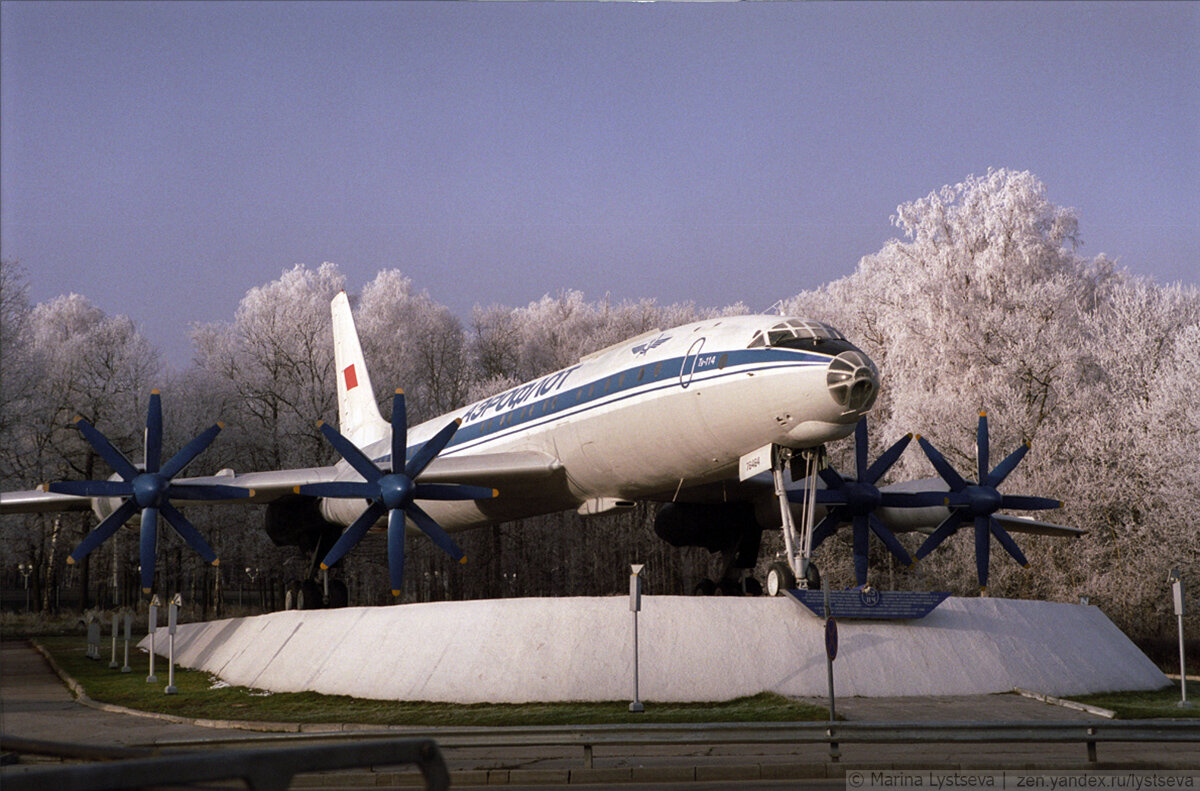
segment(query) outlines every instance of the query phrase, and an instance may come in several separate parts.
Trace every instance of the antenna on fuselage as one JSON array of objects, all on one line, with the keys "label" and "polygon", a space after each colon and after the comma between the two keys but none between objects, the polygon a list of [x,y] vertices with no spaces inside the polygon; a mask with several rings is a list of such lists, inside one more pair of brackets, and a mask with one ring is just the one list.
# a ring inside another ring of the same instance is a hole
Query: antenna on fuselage
[{"label": "antenna on fuselage", "polygon": [[767,314],[774,312],[781,316],[785,315],[785,308],[783,300],[781,299],[772,304],[765,312]]}]

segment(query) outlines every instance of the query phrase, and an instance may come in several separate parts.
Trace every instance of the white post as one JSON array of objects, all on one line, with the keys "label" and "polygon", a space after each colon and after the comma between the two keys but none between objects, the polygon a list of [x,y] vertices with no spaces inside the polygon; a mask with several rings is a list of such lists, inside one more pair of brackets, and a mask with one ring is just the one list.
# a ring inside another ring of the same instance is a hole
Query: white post
[{"label": "white post", "polygon": [[169,662],[168,685],[165,689],[165,694],[176,694],[178,691],[174,683],[174,652],[175,638],[177,623],[178,609],[181,604],[181,594],[177,593],[171,600],[169,608],[168,628],[169,638],[169,651],[168,656]]},{"label": "white post", "polygon": [[640,700],[639,691],[639,656],[638,633],[638,614],[641,604],[641,579],[640,574],[645,564],[632,564],[630,580],[630,609],[633,614],[633,670],[634,690],[633,699],[628,710],[635,713],[644,711],[644,706]]},{"label": "white post", "polygon": [[1174,610],[1178,623],[1179,654],[1180,662],[1181,699],[1177,706],[1183,708],[1187,708],[1191,706],[1187,699],[1186,692],[1187,677],[1186,672],[1184,634],[1183,620],[1184,612],[1184,593],[1182,580],[1180,572],[1176,569],[1171,572],[1169,580],[1171,583],[1174,602]]},{"label": "white post", "polygon": [[121,673],[129,673],[133,670],[129,664],[129,647],[131,636],[132,624],[133,618],[131,613],[126,612],[124,619],[124,664],[121,668]]},{"label": "white post", "polygon": [[155,647],[155,639],[157,627],[157,622],[159,602],[157,595],[154,595],[149,606],[148,619],[148,629],[150,645],[149,674],[146,679],[147,683],[157,683],[158,679],[154,671],[155,660],[156,656]]},{"label": "white post", "polygon": [[119,616],[117,612],[114,612],[112,618],[112,633],[111,637],[112,647],[111,659],[109,669],[117,669],[119,666],[116,659],[117,653],[118,627],[118,622]]}]

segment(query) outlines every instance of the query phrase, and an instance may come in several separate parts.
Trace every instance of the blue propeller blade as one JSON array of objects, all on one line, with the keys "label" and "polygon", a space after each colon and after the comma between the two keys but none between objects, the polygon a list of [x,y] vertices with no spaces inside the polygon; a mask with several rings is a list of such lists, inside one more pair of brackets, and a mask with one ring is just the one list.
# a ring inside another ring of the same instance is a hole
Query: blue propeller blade
[{"label": "blue propeller blade", "polygon": [[328,482],[303,485],[296,487],[296,493],[305,495],[319,497],[366,499],[371,500],[379,497],[379,485],[374,483],[345,481],[341,482]]},{"label": "blue propeller blade", "polygon": [[156,553],[158,508],[148,507],[142,510],[141,516],[140,545],[141,585],[143,593],[150,593],[153,586]]},{"label": "blue propeller blade", "polygon": [[[834,468],[826,466],[819,469],[818,474],[829,489],[839,489],[845,482],[843,478]],[[802,500],[802,494],[801,498],[792,501],[799,502]]]},{"label": "blue propeller blade", "polygon": [[950,487],[951,491],[957,492],[966,487],[967,483],[947,461],[942,454],[938,451],[923,437],[917,436],[918,443],[937,472]]},{"label": "blue propeller blade", "polygon": [[814,526],[811,544],[811,549],[815,550],[827,538],[835,533],[836,529],[840,523],[850,518],[849,510],[844,508],[834,508],[823,519]]},{"label": "blue propeller blade", "polygon": [[861,514],[853,517],[853,559],[857,585],[862,586],[866,584],[867,580],[869,555],[869,528],[867,516]]},{"label": "blue propeller blade", "polygon": [[54,493],[65,494],[86,497],[128,497],[132,495],[133,491],[131,484],[123,481],[90,480],[88,481],[70,481],[54,482],[47,485],[47,490]]},{"label": "blue propeller blade", "polygon": [[975,554],[978,579],[981,591],[986,589],[988,578],[990,555],[990,533],[989,528],[990,516],[976,516],[974,520]]},{"label": "blue propeller blade", "polygon": [[458,562],[465,562],[465,553],[437,523],[422,509],[414,503],[408,506],[406,513],[423,532],[440,548]]},{"label": "blue propeller blade", "polygon": [[253,496],[253,490],[247,488],[216,484],[171,484],[166,492],[169,499],[190,500],[225,500],[249,498]]},{"label": "blue propeller blade", "polygon": [[145,466],[147,472],[155,473],[160,471],[163,429],[161,398],[160,392],[156,389],[151,391],[149,403],[145,436],[144,455]]},{"label": "blue propeller blade", "polygon": [[216,553],[204,539],[200,533],[182,513],[168,503],[164,503],[160,510],[161,514],[176,533],[198,554],[208,563],[214,565],[218,563]]},{"label": "blue propeller blade", "polygon": [[139,510],[131,500],[124,503],[96,526],[72,552],[69,557],[69,562],[77,562],[85,557],[110,537]]},{"label": "blue propeller blade", "polygon": [[106,437],[82,417],[78,417],[75,422],[76,426],[101,457],[107,462],[120,477],[126,481],[131,481],[141,473],[120,451],[110,444]]},{"label": "blue propeller blade", "polygon": [[174,477],[182,471],[192,460],[209,447],[222,428],[222,424],[218,423],[207,429],[193,439],[178,452],[158,471],[160,475],[169,479]]},{"label": "blue propeller blade", "polygon": [[999,486],[1011,473],[1026,454],[1030,448],[1030,444],[1026,442],[1001,462],[983,481],[983,485],[989,486],[994,488]]},{"label": "blue propeller blade", "polygon": [[944,492],[932,491],[928,492],[881,492],[881,507],[907,507],[911,508],[944,506],[950,493]]},{"label": "blue propeller blade", "polygon": [[441,500],[446,501],[491,499],[498,496],[498,490],[490,488],[470,485],[452,484],[416,484],[414,491],[413,498],[423,500]]},{"label": "blue propeller blade", "polygon": [[321,567],[326,569],[331,567],[341,560],[365,535],[373,524],[386,513],[387,509],[381,503],[372,503],[342,534],[338,540],[322,560]]},{"label": "blue propeller blade", "polygon": [[393,470],[400,470],[405,463],[407,451],[407,418],[405,397],[403,389],[397,388],[394,394],[391,419],[392,433],[391,449]]},{"label": "blue propeller blade", "polygon": [[878,518],[871,514],[869,517],[869,524],[872,531],[882,541],[892,554],[902,561],[906,567],[912,565],[913,561],[907,552],[895,536]]},{"label": "blue propeller blade", "polygon": [[992,535],[994,535],[999,542],[1022,567],[1026,568],[1030,565],[1026,558],[1009,533],[993,518],[989,518],[989,528]]},{"label": "blue propeller blade", "polygon": [[963,516],[962,512],[957,511],[950,514],[925,541],[915,554],[916,559],[922,559],[949,537],[957,531],[961,523]]},{"label": "blue propeller blade", "polygon": [[405,513],[399,509],[394,509],[389,513],[387,539],[389,575],[392,595],[396,597],[401,596],[403,580],[405,527]]},{"label": "blue propeller blade", "polygon": [[1001,509],[1027,510],[1050,510],[1062,507],[1062,502],[1056,499],[1032,496],[1004,495],[1002,499]]},{"label": "blue propeller blade", "polygon": [[410,478],[415,480],[426,467],[445,447],[453,436],[462,421],[457,419],[440,430],[437,434],[418,449],[404,467],[404,473]]},{"label": "blue propeller blade", "polygon": [[856,425],[855,434],[855,465],[856,479],[861,482],[868,482],[866,476],[868,464],[868,440],[867,425],[865,419],[860,419]]},{"label": "blue propeller blade", "polygon": [[379,467],[356,446],[324,421],[319,421],[318,426],[320,431],[346,461],[368,482],[376,483],[383,474]]},{"label": "blue propeller blade", "polygon": [[866,483],[875,484],[897,461],[913,438],[913,434],[909,434],[900,439],[884,452],[869,468],[861,480]]},{"label": "blue propeller blade", "polygon": [[990,468],[989,459],[989,438],[986,412],[980,411],[979,420],[977,426],[977,464],[978,476],[976,480],[983,482]]}]

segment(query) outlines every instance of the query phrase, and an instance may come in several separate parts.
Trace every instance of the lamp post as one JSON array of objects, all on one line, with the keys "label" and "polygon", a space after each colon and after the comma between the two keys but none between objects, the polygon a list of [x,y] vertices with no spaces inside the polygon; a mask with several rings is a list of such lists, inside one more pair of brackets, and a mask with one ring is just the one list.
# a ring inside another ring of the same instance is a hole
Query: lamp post
[{"label": "lamp post", "polygon": [[155,674],[154,668],[156,655],[155,648],[155,639],[158,621],[158,611],[160,604],[160,600],[158,596],[154,595],[150,602],[148,610],[148,633],[150,641],[149,664],[149,673],[146,679],[147,683],[155,683],[159,680]]},{"label": "lamp post", "polygon": [[1178,624],[1181,694],[1181,699],[1176,706],[1188,709],[1191,705],[1186,698],[1186,686],[1187,680],[1185,658],[1184,629],[1183,625],[1184,607],[1184,593],[1181,573],[1178,568],[1173,568],[1168,577],[1168,581],[1171,585],[1172,589],[1174,609]]},{"label": "lamp post", "polygon": [[641,573],[645,564],[632,564],[630,580],[630,609],[633,614],[633,670],[634,690],[633,699],[628,710],[635,713],[644,712],[644,706],[640,700],[639,693],[639,659],[638,630],[638,612],[640,612],[642,583]]},{"label": "lamp post", "polygon": [[168,652],[169,667],[168,672],[168,685],[165,689],[165,694],[176,694],[178,690],[174,682],[174,674],[175,664],[174,657],[175,637],[177,625],[178,611],[182,603],[182,596],[177,592],[170,602],[168,613],[168,637],[169,641]]},{"label": "lamp post", "polygon": [[[245,572],[249,580],[253,589],[255,582],[259,575],[260,569],[256,567],[245,567]],[[239,604],[242,604],[242,597],[239,596]]]},{"label": "lamp post", "polygon": [[29,578],[33,571],[33,567],[31,563],[19,562],[18,567],[19,573],[23,576],[25,595],[26,613],[30,613]]}]

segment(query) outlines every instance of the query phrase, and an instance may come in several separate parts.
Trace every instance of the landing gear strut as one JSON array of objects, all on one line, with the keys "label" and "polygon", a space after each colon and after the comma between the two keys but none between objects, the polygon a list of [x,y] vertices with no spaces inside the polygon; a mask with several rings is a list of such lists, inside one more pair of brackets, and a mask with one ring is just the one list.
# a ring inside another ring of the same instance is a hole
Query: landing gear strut
[{"label": "landing gear strut", "polygon": [[815,589],[820,587],[820,577],[817,568],[811,561],[812,534],[814,524],[817,486],[816,482],[818,466],[823,448],[805,449],[798,451],[804,464],[804,496],[802,504],[803,523],[798,533],[792,514],[788,494],[784,484],[783,470],[794,461],[796,450],[776,445],[772,450],[772,473],[776,496],[779,502],[786,557],[784,561],[773,562],[768,570],[766,591],[770,596],[778,595],[784,590],[798,586],[803,589]]}]

